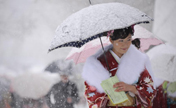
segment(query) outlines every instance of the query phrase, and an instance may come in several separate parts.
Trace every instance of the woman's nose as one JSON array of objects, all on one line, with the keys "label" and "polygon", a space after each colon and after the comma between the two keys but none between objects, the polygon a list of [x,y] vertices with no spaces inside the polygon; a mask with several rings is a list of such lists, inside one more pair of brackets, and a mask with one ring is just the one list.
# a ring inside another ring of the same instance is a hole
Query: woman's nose
[{"label": "woman's nose", "polygon": [[125,41],[121,44],[126,45],[127,45],[128,41]]}]

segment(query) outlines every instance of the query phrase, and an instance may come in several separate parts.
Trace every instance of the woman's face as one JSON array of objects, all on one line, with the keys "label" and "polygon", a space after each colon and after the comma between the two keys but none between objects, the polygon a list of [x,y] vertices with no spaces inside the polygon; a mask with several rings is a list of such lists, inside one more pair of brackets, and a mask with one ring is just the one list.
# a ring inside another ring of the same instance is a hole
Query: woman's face
[{"label": "woman's face", "polygon": [[112,49],[115,54],[118,54],[116,55],[120,57],[125,53],[126,53],[131,44],[131,40],[132,40],[131,34],[130,34],[124,39],[111,40],[111,39],[110,37],[110,41],[113,45],[113,49]]}]

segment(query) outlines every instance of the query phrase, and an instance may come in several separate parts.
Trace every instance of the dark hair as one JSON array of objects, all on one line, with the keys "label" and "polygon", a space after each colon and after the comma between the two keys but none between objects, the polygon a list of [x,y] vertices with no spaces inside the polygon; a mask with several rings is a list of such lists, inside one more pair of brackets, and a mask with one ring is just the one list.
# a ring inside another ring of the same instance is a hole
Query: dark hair
[{"label": "dark hair", "polygon": [[140,47],[140,40],[141,39],[137,38],[133,40],[132,43],[134,45],[139,49]]},{"label": "dark hair", "polygon": [[126,28],[120,29],[118,29],[114,30],[113,35],[112,35],[109,37],[113,40],[121,39],[125,39],[129,34],[133,35],[134,31],[132,27],[131,26]]}]

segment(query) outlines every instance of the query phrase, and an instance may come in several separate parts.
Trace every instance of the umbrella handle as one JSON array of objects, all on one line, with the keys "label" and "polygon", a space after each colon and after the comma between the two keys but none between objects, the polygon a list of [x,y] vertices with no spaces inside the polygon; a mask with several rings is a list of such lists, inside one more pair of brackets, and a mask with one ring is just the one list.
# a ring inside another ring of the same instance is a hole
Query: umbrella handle
[{"label": "umbrella handle", "polygon": [[111,72],[110,71],[109,65],[107,59],[107,57],[106,57],[104,48],[101,37],[103,34],[99,35],[99,37],[103,51],[103,53],[106,63],[109,73],[110,77],[112,76]]}]

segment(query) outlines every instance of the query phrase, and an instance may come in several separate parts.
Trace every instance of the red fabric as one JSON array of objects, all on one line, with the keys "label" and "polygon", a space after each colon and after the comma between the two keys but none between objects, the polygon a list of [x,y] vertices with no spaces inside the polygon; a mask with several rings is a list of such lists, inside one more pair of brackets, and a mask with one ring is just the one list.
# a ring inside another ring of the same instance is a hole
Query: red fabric
[{"label": "red fabric", "polygon": [[[110,107],[106,107],[106,108],[138,108],[134,106],[134,107],[133,106],[129,107],[131,106],[122,107],[118,107],[114,106],[112,107],[111,105]],[[141,108],[141,107],[140,106],[140,108]]]},{"label": "red fabric", "polygon": [[[112,76],[113,76],[117,73],[115,72],[118,70],[113,68],[118,68],[118,64],[116,60],[114,58],[110,52],[109,50],[106,54],[106,58],[109,65],[110,70],[113,69],[115,70],[111,71]],[[108,70],[107,65],[105,60],[104,55],[101,55],[101,56],[97,58],[105,68],[106,69]]]},{"label": "red fabric", "polygon": [[[138,95],[136,95],[137,99],[137,103],[135,104],[138,106],[122,107],[116,107],[119,108],[141,108],[141,104],[144,108],[152,108],[152,101],[155,95],[156,91],[153,87],[152,85],[153,81],[150,75],[147,70],[144,70],[141,74],[137,84],[136,87],[136,88],[138,91]],[[107,95],[104,93],[100,93],[95,90],[92,91],[90,88],[92,87],[85,82],[85,95],[87,98],[88,103],[89,107],[90,108],[99,108],[101,105],[105,95]],[[110,71],[113,77],[115,75],[118,67],[118,63],[117,62],[109,51],[105,53],[107,54],[106,55],[110,70],[112,69],[112,71]],[[97,58],[108,71],[106,62],[104,58],[104,55],[102,55],[98,58]],[[151,88],[153,92],[153,93],[148,92],[147,89],[150,88]],[[113,106],[112,107],[106,106],[106,108],[117,108]],[[146,82],[146,78],[148,78],[150,82]],[[93,96],[91,95],[93,92]],[[144,89],[141,89],[142,88]]]},{"label": "red fabric", "polygon": [[176,104],[172,104],[171,106],[170,104],[170,108],[176,108]]},{"label": "red fabric", "polygon": [[[164,93],[163,87],[162,89],[162,85],[161,85],[158,87],[157,87],[156,91],[157,89],[157,94],[153,101],[153,108],[167,108],[167,95],[168,94]],[[175,108],[176,108],[176,107],[175,106]]]},{"label": "red fabric", "polygon": [[[104,97],[105,95],[105,93],[100,93],[95,91],[97,90],[93,90],[93,91],[89,88],[93,87],[89,85],[85,82],[85,86],[86,90],[85,91],[85,96],[88,98],[86,99],[90,101],[88,101],[89,107],[90,108],[91,108],[93,104],[94,106],[95,102],[97,104],[100,106],[100,104],[102,100],[103,99],[97,99],[100,97]],[[88,95],[90,94],[93,93],[95,94],[92,96]]]},{"label": "red fabric", "polygon": [[[151,108],[153,104],[153,103],[152,101],[155,96],[156,92],[156,91],[152,85],[149,84],[151,83],[147,83],[144,78],[149,78],[153,83],[153,81],[150,75],[146,69],[141,73],[141,74],[138,82],[136,86],[136,88],[138,91],[138,95],[136,95],[137,97],[138,102],[144,107],[147,108]],[[153,93],[149,93],[148,90],[149,86],[151,89],[152,87]]]}]

